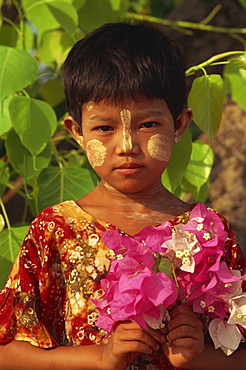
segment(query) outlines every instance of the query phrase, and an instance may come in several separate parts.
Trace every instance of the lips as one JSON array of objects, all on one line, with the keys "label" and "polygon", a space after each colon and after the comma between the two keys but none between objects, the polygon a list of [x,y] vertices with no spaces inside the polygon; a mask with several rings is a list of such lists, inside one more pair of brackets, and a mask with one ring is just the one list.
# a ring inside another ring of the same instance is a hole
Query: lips
[{"label": "lips", "polygon": [[142,165],[135,163],[131,162],[127,162],[125,163],[124,163],[117,167],[116,169],[134,169],[143,167]]},{"label": "lips", "polygon": [[124,176],[135,175],[141,172],[144,167],[144,166],[141,165],[137,163],[131,162],[126,162],[122,164],[115,168],[115,172],[119,174]]}]

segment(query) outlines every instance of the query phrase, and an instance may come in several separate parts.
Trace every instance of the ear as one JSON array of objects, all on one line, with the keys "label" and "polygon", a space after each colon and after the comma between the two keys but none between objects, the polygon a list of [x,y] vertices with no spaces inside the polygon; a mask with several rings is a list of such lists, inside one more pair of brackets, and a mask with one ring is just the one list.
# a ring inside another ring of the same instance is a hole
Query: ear
[{"label": "ear", "polygon": [[189,108],[184,108],[183,110],[178,117],[176,121],[174,139],[175,143],[177,143],[185,131],[188,127],[192,119],[193,113],[192,115],[192,110]]},{"label": "ear", "polygon": [[73,117],[69,115],[64,117],[64,125],[70,133],[76,142],[80,145],[83,150],[85,150],[84,142],[83,137],[81,130],[81,128],[73,118]]}]

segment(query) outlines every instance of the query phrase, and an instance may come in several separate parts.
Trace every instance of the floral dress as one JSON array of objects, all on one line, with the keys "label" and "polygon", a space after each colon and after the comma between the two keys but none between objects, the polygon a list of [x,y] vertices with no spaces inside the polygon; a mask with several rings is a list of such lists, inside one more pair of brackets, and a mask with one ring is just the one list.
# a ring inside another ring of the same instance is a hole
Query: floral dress
[{"label": "floral dress", "polygon": [[[100,293],[100,280],[105,277],[110,266],[110,259],[112,252],[105,244],[100,235],[108,230],[118,230],[115,226],[92,216],[85,212],[73,201],[67,201],[58,205],[50,207],[41,212],[33,221],[23,243],[4,288],[0,292],[0,343],[6,343],[14,340],[27,341],[36,346],[43,348],[50,348],[58,346],[69,346],[99,344],[107,343],[108,339],[107,332],[97,327],[96,322],[98,313],[90,299],[92,296],[95,300]],[[126,369],[170,370],[174,369],[160,350],[149,355],[141,355],[128,365]],[[230,268],[241,270],[242,273],[245,269],[245,264],[242,253],[227,222],[221,217],[228,233],[228,239],[225,251],[225,260]],[[193,207],[192,205],[188,211],[176,217],[170,221],[173,225],[189,221],[189,214]]]}]

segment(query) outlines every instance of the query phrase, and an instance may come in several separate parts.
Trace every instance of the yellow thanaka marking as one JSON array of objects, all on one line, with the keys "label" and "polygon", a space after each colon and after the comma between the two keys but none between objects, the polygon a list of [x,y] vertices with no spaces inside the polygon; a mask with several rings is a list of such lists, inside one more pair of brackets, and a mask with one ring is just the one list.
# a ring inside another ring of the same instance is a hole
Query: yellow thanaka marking
[{"label": "yellow thanaka marking", "polygon": [[171,156],[171,143],[168,137],[164,135],[158,134],[154,134],[156,135],[151,136],[148,142],[147,148],[151,157],[160,161],[164,161],[168,162],[170,160]]},{"label": "yellow thanaka marking", "polygon": [[120,113],[120,115],[123,127],[123,140],[122,147],[124,152],[128,152],[132,150],[131,128],[131,113],[129,110],[123,109]]},{"label": "yellow thanaka marking", "polygon": [[87,107],[87,111],[91,111],[94,107],[94,104],[92,103],[88,103]]},{"label": "yellow thanaka marking", "polygon": [[93,168],[102,166],[105,160],[106,156],[106,149],[102,142],[96,139],[93,139],[88,142],[86,146],[86,152],[88,159],[90,163]]}]

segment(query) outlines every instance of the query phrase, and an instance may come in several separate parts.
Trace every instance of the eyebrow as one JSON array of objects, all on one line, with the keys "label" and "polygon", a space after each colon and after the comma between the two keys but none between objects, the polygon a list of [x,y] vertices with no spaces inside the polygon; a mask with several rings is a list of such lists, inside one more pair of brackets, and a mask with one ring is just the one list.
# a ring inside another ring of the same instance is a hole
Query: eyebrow
[{"label": "eyebrow", "polygon": [[[147,116],[157,116],[162,117],[164,116],[163,112],[157,109],[153,108],[154,109],[148,109],[142,110],[138,112],[134,113],[134,114],[133,118],[138,119],[144,118]],[[96,120],[103,122],[115,122],[115,119],[114,119],[110,117],[106,117],[99,115],[96,114],[96,115],[90,117],[88,121],[98,121]]]},{"label": "eyebrow", "polygon": [[134,113],[134,118],[140,119],[145,117],[148,116],[158,116],[162,117],[164,116],[163,112],[158,109],[152,108],[153,109],[149,109],[141,110],[141,111],[136,113],[135,115]]},{"label": "eyebrow", "polygon": [[96,120],[103,122],[112,122],[116,121],[114,119],[110,117],[106,117],[99,115],[93,115],[95,116],[91,116],[88,120],[89,122],[92,121],[98,121]]}]

